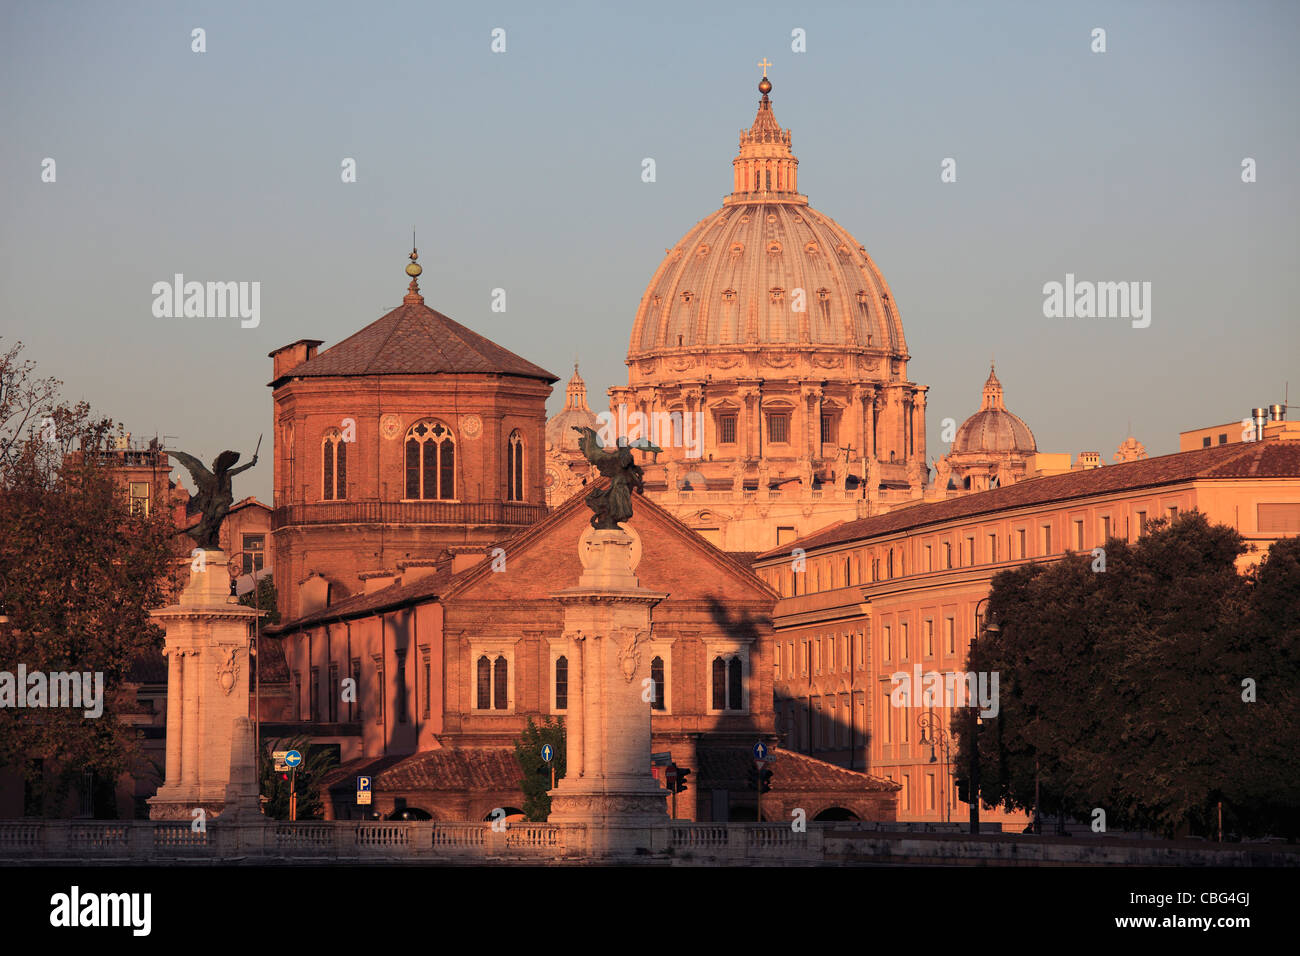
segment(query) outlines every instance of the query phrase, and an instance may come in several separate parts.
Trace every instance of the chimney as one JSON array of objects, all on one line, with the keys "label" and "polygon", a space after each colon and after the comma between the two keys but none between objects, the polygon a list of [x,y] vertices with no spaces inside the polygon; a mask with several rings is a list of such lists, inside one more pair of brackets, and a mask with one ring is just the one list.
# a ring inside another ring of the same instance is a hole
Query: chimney
[{"label": "chimney", "polygon": [[273,371],[273,379],[278,382],[293,370],[316,356],[318,346],[322,344],[322,340],[302,339],[269,353],[274,362]]}]

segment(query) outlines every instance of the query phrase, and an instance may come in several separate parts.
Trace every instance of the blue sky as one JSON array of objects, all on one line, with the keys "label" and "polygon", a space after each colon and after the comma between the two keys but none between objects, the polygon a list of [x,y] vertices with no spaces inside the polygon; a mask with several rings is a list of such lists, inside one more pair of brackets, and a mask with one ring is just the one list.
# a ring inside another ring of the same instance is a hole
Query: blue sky
[{"label": "blue sky", "polygon": [[[576,354],[598,409],[606,387],[627,381],[624,360],[637,304],[664,252],[728,193],[738,130],[753,121],[759,58],[769,58],[776,118],[793,132],[802,192],[861,241],[889,281],[908,337],[911,378],[928,386],[929,451],[940,454],[940,421],[975,411],[993,353],[1009,407],[1029,423],[1042,450],[1111,454],[1131,428],[1153,455],[1177,450],[1177,431],[1241,418],[1251,406],[1280,402],[1287,379],[1300,396],[1298,316],[1300,4],[1246,3],[886,3],[578,5],[383,3],[4,3],[0,8],[0,177],[0,345],[20,338],[40,369],[141,437],[156,434],[206,459],[272,434],[268,351],[302,337],[334,343],[401,303],[411,227],[417,227],[427,303],[566,379]],[[151,286],[180,272],[195,280],[261,281],[261,325],[244,330],[237,319],[155,319]],[[1045,319],[1042,286],[1070,273],[1083,280],[1152,282],[1151,327],[1138,330],[1122,319]],[[271,458],[266,454],[236,490],[270,500]],[[939,182],[943,158],[957,159],[957,183]],[[341,183],[343,158],[357,159],[358,182]],[[1242,158],[1257,161],[1257,182],[1241,182]],[[642,158],[655,158],[657,182],[641,182]],[[193,28],[206,30],[207,53],[191,52]],[[43,158],[56,159],[57,182],[41,182]],[[1106,29],[1107,53],[1090,51],[1095,27]],[[807,52],[791,52],[792,29],[806,30]],[[492,289],[506,289],[507,311],[491,311]],[[490,51],[495,27],[506,29],[506,53]]]}]

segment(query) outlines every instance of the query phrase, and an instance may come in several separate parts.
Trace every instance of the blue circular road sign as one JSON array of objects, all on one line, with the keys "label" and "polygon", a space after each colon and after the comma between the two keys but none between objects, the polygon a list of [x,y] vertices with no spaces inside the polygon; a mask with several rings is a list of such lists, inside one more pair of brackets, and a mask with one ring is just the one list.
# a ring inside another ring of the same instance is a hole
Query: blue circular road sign
[{"label": "blue circular road sign", "polygon": [[284,762],[289,768],[294,768],[302,763],[302,756],[300,752],[296,750],[290,750],[285,755]]},{"label": "blue circular road sign", "polygon": [[753,755],[755,760],[764,760],[766,757],[768,752],[764,743],[761,741],[754,745],[753,750]]},{"label": "blue circular road sign", "polygon": [[554,754],[553,749],[548,743],[542,747],[541,754],[545,762],[551,762]]}]

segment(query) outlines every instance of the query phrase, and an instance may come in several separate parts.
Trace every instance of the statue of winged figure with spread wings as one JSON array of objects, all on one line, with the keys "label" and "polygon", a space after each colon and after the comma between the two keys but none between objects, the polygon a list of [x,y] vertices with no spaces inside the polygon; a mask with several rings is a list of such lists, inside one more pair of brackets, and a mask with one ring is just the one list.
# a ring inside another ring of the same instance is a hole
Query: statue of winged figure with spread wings
[{"label": "statue of winged figure with spread wings", "polygon": [[596,530],[619,530],[619,524],[632,518],[632,491],[644,494],[643,471],[634,461],[631,451],[633,447],[657,453],[663,451],[643,438],[630,446],[622,438],[615,451],[606,451],[601,445],[595,430],[586,426],[572,426],[580,434],[579,447],[586,459],[595,465],[601,476],[610,478],[610,486],[592,491],[584,500],[593,513],[590,524]]},{"label": "statue of winged figure with spread wings", "polygon": [[227,450],[220,453],[214,461],[212,472],[196,457],[179,451],[167,451],[168,455],[181,463],[190,473],[198,489],[196,497],[202,518],[196,526],[187,531],[201,550],[220,550],[219,539],[219,529],[233,502],[232,478],[257,464],[261,440],[259,436],[258,448],[249,463],[238,468],[233,467],[240,457],[238,452]]}]

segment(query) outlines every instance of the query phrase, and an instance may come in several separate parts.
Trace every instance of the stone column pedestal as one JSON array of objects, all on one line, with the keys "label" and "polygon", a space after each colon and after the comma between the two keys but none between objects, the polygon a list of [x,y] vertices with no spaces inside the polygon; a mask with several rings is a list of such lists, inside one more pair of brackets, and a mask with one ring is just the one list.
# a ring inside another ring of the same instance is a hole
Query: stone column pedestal
[{"label": "stone column pedestal", "polygon": [[176,604],[150,613],[166,631],[164,655],[169,659],[166,748],[166,780],[149,802],[151,819],[193,819],[193,809],[202,807],[210,819],[225,810],[233,760],[239,778],[232,793],[247,801],[249,767],[256,767],[247,733],[236,731],[236,719],[249,719],[249,642],[256,610],[239,605],[230,594],[230,576],[225,552],[209,550]]},{"label": "stone column pedestal", "polygon": [[640,560],[641,542],[634,530],[588,530],[578,545],[584,570],[576,587],[552,595],[564,606],[566,636],[571,643],[570,667],[571,699],[566,731],[567,775],[551,793],[552,805],[549,822],[587,824],[593,852],[598,855],[630,854],[653,845],[651,828],[667,823],[666,792],[651,775],[651,703],[644,684],[650,677],[651,609],[668,595],[641,588],[633,571]]}]

